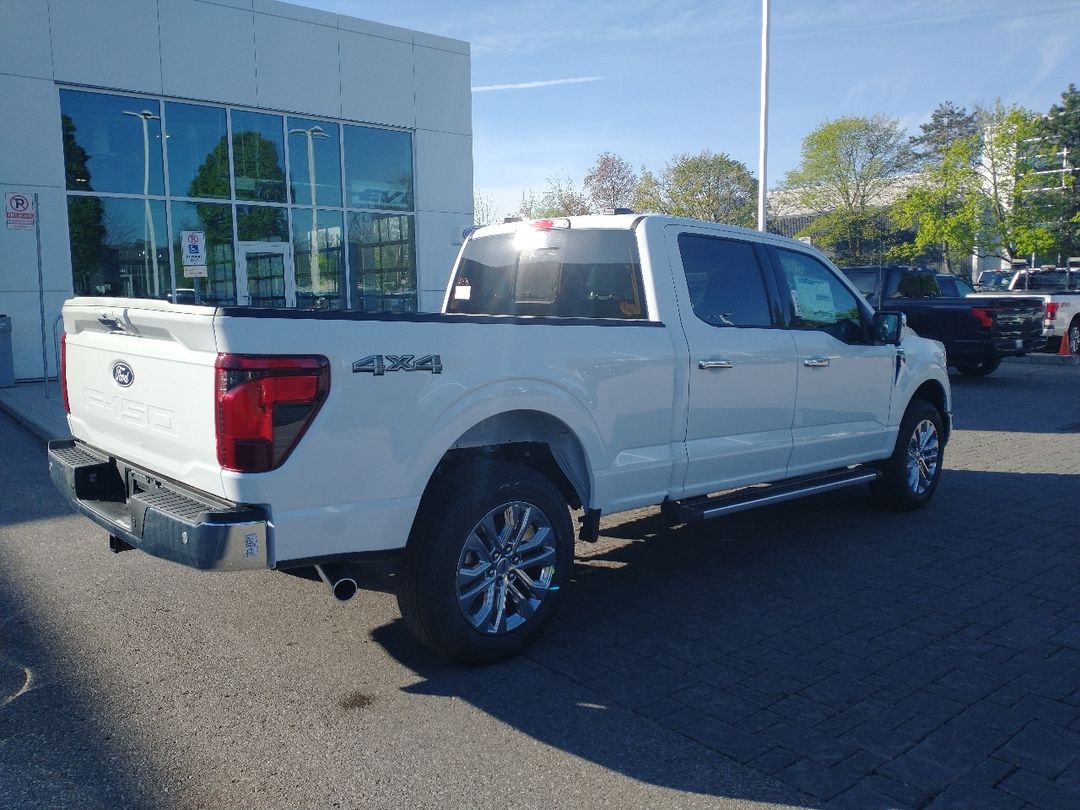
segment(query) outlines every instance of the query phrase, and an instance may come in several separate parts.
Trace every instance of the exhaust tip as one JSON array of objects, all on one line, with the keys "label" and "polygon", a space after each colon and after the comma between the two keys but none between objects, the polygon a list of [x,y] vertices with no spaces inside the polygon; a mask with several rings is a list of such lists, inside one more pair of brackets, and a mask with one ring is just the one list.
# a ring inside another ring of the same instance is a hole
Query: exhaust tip
[{"label": "exhaust tip", "polygon": [[339,601],[344,602],[351,600],[356,594],[358,590],[358,585],[354,577],[347,567],[336,564],[314,565],[320,578],[329,588],[334,598]]},{"label": "exhaust tip", "polygon": [[335,598],[339,601],[346,602],[354,597],[358,589],[356,582],[352,579],[347,577],[338,580],[332,584],[332,592]]}]

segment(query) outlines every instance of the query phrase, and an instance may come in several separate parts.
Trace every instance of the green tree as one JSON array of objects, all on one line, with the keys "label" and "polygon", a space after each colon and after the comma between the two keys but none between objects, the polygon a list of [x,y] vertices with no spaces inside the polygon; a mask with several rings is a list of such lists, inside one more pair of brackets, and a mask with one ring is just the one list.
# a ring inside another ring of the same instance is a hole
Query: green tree
[{"label": "green tree", "polygon": [[1055,238],[1060,256],[1080,256],[1080,184],[1077,174],[1080,169],[1080,91],[1071,83],[1063,94],[1061,104],[1052,106],[1040,129],[1046,145],[1050,164],[1059,166],[1064,162],[1061,185],[1051,199],[1054,204],[1054,222],[1049,227]]},{"label": "green tree", "polygon": [[1045,221],[1045,212],[1029,198],[1025,200],[1025,192],[1038,188],[1039,178],[1030,162],[1021,159],[1024,150],[1030,148],[1039,134],[1039,116],[1016,105],[1004,106],[999,99],[992,108],[979,108],[976,113],[983,139],[980,161],[977,168],[984,207],[984,216],[977,240],[977,251],[984,256],[996,256],[1008,260],[1053,249],[1054,237]]},{"label": "green tree", "polygon": [[[69,196],[68,203],[69,232],[72,260],[73,288],[77,295],[94,294],[95,279],[100,280],[106,231],[102,201],[96,197]],[[85,149],[78,143],[75,124],[69,115],[62,115],[62,134],[65,163],[66,185],[68,189],[88,191],[92,190],[91,174],[88,166],[89,156]]]},{"label": "green tree", "polygon": [[585,191],[594,209],[599,212],[609,209],[626,207],[631,204],[638,179],[631,165],[620,156],[605,151],[597,159],[596,163],[587,174],[584,180]]},{"label": "green tree", "polygon": [[715,154],[706,149],[696,154],[681,154],[672,159],[658,176],[647,170],[643,171],[635,189],[633,208],[640,211],[651,211],[665,214],[749,227],[755,225],[757,182],[745,165],[723,153]]},{"label": "green tree", "polygon": [[786,174],[785,184],[801,205],[816,216],[801,233],[833,252],[841,264],[861,264],[871,260],[892,228],[884,214],[895,190],[897,178],[910,173],[915,167],[916,157],[906,136],[895,119],[879,115],[872,117],[846,117],[824,123],[803,139],[800,167]]},{"label": "green tree", "polygon": [[920,125],[921,134],[910,139],[910,144],[922,161],[937,164],[944,160],[947,149],[958,140],[977,135],[976,117],[974,113],[968,113],[965,108],[957,107],[949,100],[940,104],[932,113],[930,121]]},{"label": "green tree", "polygon": [[888,259],[916,261],[933,249],[939,249],[946,271],[956,273],[967,258],[971,256],[983,221],[984,201],[977,167],[980,153],[980,139],[976,134],[956,138],[944,148],[938,160],[927,164],[917,184],[913,186],[892,206],[891,218],[895,224],[915,229],[914,240],[897,246],[890,251]]}]

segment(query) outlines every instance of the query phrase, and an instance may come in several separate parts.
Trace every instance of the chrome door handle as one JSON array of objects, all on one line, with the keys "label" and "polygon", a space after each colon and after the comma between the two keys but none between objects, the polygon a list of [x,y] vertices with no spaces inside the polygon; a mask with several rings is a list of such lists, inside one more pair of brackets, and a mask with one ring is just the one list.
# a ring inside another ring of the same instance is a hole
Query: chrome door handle
[{"label": "chrome door handle", "polygon": [[716,369],[729,369],[734,367],[734,365],[731,361],[725,360],[701,360],[699,363],[699,369],[705,370]]},{"label": "chrome door handle", "polygon": [[803,365],[812,368],[819,368],[828,367],[830,364],[830,359],[826,357],[814,357],[803,360]]}]

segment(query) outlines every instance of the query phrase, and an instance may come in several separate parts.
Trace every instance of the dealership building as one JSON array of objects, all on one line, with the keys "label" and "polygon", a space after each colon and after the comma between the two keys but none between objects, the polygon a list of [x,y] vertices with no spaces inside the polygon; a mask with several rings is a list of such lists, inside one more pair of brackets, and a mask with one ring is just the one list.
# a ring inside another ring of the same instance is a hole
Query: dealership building
[{"label": "dealership building", "polygon": [[73,295],[129,296],[218,305],[390,311],[436,310],[464,229],[472,222],[472,154],[469,44],[463,42],[268,0],[22,0],[4,3],[0,39],[0,191],[5,202],[5,223],[0,228],[0,312],[10,317],[16,379],[55,375],[54,336],[62,302]]}]

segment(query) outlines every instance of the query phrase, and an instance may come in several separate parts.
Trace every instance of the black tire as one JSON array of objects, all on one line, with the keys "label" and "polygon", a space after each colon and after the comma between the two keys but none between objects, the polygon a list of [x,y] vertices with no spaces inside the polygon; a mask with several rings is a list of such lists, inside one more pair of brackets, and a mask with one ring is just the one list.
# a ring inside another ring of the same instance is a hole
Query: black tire
[{"label": "black tire", "polygon": [[924,400],[912,400],[901,423],[894,452],[889,458],[878,464],[882,476],[871,485],[872,492],[884,504],[896,510],[909,511],[923,507],[931,499],[939,482],[944,460],[943,422],[941,414],[935,406]]},{"label": "black tire", "polygon": [[1071,322],[1065,334],[1062,339],[1068,341],[1069,352],[1073,355],[1080,355],[1080,316]]},{"label": "black tire", "polygon": [[492,461],[463,465],[444,474],[425,496],[398,570],[397,600],[405,623],[418,640],[441,655],[465,664],[488,664],[514,656],[534,641],[553,617],[573,564],[574,536],[567,501],[551,481],[530,468],[506,462]]},{"label": "black tire", "polygon": [[984,377],[990,374],[1000,366],[1001,361],[1001,357],[984,357],[982,358],[965,358],[956,360],[953,365],[965,376],[978,377]]}]

